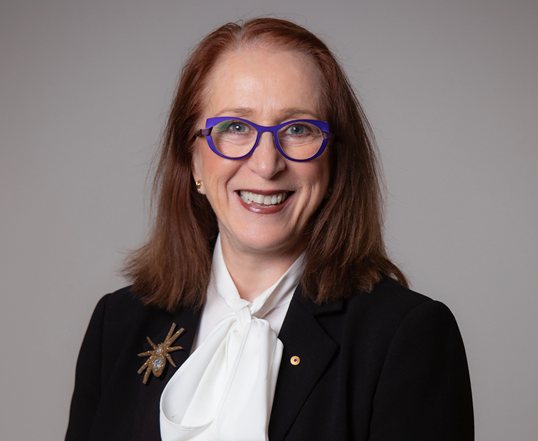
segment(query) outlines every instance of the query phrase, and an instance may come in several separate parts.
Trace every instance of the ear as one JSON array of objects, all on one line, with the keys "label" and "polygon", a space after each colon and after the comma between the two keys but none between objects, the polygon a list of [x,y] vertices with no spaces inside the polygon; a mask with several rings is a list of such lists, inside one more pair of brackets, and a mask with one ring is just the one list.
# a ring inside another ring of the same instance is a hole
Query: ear
[{"label": "ear", "polygon": [[[196,183],[196,181],[203,181],[202,164],[202,160],[199,148],[197,145],[194,149],[192,157],[192,164],[191,166],[193,179]],[[203,184],[198,193],[205,194],[205,190]]]}]

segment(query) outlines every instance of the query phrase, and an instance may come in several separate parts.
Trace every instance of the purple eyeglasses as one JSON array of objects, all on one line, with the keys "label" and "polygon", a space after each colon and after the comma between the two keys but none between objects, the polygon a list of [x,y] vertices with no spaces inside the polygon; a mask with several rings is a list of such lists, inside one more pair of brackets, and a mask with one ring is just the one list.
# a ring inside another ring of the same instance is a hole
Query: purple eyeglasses
[{"label": "purple eyeglasses", "polygon": [[263,132],[271,132],[278,151],[287,159],[298,162],[305,162],[316,158],[322,154],[326,147],[329,139],[334,139],[333,134],[329,132],[329,126],[327,122],[306,119],[289,121],[279,125],[267,127],[255,124],[245,119],[225,116],[206,119],[206,128],[199,131],[196,136],[205,136],[212,151],[216,154],[227,159],[242,159],[251,155],[259,144],[260,137]]}]

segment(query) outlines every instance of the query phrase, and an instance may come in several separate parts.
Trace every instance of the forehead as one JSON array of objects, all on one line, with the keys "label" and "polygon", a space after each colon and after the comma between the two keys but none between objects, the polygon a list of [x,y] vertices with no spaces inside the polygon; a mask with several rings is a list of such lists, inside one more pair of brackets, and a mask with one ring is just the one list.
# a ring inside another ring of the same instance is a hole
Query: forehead
[{"label": "forehead", "polygon": [[304,109],[322,120],[324,116],[324,106],[322,106],[322,80],[318,67],[305,55],[297,51],[263,45],[254,47],[245,47],[224,53],[216,63],[209,75],[204,93],[204,117],[214,116],[227,109],[249,109],[254,113],[277,113],[289,108]]}]

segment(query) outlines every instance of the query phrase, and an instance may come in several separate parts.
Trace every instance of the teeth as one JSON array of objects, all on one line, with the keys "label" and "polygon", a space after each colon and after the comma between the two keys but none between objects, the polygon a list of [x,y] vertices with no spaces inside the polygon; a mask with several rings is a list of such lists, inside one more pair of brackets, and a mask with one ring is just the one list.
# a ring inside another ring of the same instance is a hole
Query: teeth
[{"label": "teeth", "polygon": [[268,206],[273,205],[277,205],[282,203],[288,198],[288,193],[286,192],[270,195],[263,195],[243,190],[242,189],[239,193],[241,198],[245,203],[249,204],[253,202],[262,205],[266,205]]}]

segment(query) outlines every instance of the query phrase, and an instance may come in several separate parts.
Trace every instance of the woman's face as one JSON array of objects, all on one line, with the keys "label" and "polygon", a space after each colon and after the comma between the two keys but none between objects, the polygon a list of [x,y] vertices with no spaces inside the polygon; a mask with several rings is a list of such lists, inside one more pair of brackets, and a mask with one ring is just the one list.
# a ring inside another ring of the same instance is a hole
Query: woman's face
[{"label": "woman's face", "polygon": [[[270,253],[274,255],[298,255],[304,250],[306,243],[303,233],[308,220],[319,206],[327,192],[329,180],[329,155],[325,151],[319,158],[306,162],[296,162],[285,159],[276,148],[271,133],[264,132],[258,146],[250,157],[238,160],[231,160],[220,157],[211,150],[204,136],[197,138],[193,159],[193,178],[203,182],[201,192],[206,195],[217,217],[223,246],[239,252]],[[299,53],[271,48],[250,48],[228,53],[218,62],[209,78],[204,109],[199,127],[205,127],[206,118],[222,116],[239,117],[264,126],[270,126],[296,119],[326,120],[325,107],[321,99],[321,80],[319,72],[312,62]],[[279,203],[274,201],[280,198],[284,199]],[[248,204],[244,199],[253,201]]]}]

